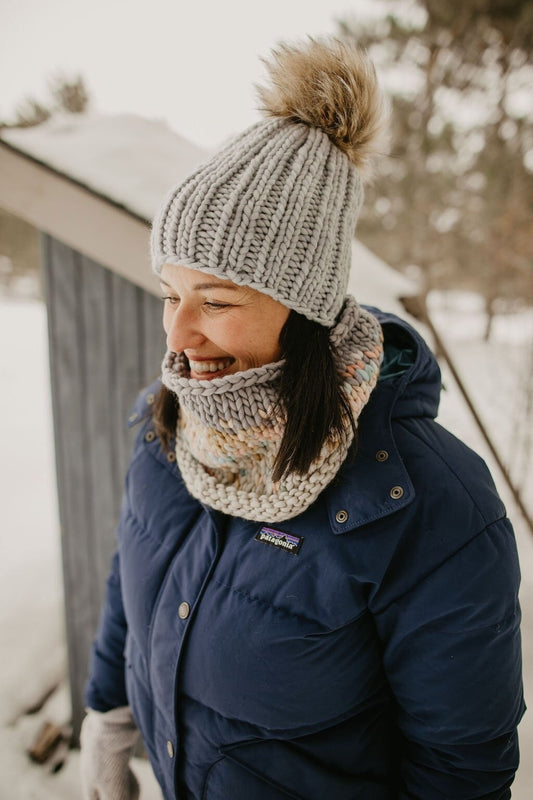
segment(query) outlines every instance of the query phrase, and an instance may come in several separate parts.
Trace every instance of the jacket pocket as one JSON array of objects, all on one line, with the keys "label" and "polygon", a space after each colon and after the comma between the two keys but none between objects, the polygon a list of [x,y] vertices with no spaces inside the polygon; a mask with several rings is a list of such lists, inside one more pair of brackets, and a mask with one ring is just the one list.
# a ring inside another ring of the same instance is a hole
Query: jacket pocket
[{"label": "jacket pocket", "polygon": [[337,800],[394,800],[397,795],[390,785],[368,777],[343,775],[329,769],[290,744],[282,741],[269,740],[248,743],[225,749],[223,757],[212,765],[207,776],[201,800],[285,800],[323,800],[328,797]]},{"label": "jacket pocket", "polygon": [[244,800],[295,800],[304,800],[302,796],[287,792],[264,776],[256,773],[235,760],[227,756],[223,756],[209,770],[202,794],[202,800]]}]

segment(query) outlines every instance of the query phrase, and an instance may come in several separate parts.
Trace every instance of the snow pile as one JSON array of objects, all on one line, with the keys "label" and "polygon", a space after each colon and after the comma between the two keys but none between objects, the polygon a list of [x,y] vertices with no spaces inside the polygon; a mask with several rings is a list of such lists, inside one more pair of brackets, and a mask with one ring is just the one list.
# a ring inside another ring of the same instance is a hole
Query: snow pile
[{"label": "snow pile", "polygon": [[0,378],[4,390],[0,395],[0,412],[3,423],[2,439],[2,525],[4,545],[0,562],[0,586],[5,600],[0,605],[0,683],[2,690],[0,709],[0,724],[12,723],[22,708],[32,707],[45,692],[56,684],[64,673],[66,660],[63,626],[60,545],[58,535],[53,438],[48,373],[46,316],[40,304],[2,300],[0,316],[1,353]]},{"label": "snow pile", "polygon": [[[2,423],[0,476],[2,488],[2,557],[0,564],[0,649],[0,796],[12,800],[77,800],[80,796],[77,753],[69,753],[65,766],[56,774],[50,774],[48,767],[32,764],[26,753],[45,720],[61,726],[69,723],[70,702],[66,676],[67,672],[60,547],[49,380],[46,310],[41,303],[0,297],[0,381],[4,390],[0,395],[0,407]],[[135,766],[143,785],[143,800],[160,800],[161,796],[148,764],[137,760]]]}]

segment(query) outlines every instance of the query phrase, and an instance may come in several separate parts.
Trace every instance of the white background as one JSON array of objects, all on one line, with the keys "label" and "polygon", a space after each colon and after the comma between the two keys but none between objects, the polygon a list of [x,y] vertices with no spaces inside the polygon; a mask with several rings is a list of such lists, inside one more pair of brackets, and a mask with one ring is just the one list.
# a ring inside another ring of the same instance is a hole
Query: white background
[{"label": "white background", "polygon": [[21,99],[29,95],[45,100],[48,80],[60,71],[70,76],[81,73],[86,80],[96,110],[111,113],[128,111],[166,120],[179,133],[199,145],[211,147],[255,121],[257,115],[252,84],[262,78],[263,70],[260,61],[278,41],[336,32],[335,20],[342,17],[372,13],[380,4],[375,0],[271,0],[260,2],[252,0],[143,0],[0,0],[0,119],[8,119]]}]

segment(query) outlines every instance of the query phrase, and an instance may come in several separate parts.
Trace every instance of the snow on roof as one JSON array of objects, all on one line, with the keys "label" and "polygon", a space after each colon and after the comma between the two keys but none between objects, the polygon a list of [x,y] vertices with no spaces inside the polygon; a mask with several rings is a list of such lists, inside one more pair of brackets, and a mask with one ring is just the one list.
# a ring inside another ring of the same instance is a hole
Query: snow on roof
[{"label": "snow on roof", "polygon": [[[98,116],[83,113],[57,116],[42,125],[23,129],[3,129],[1,136],[12,147],[120,205],[146,221],[152,218],[162,199],[172,186],[184,179],[197,166],[211,154],[169,129],[165,123],[129,114]],[[358,241],[354,240],[352,249],[353,255],[349,290],[359,301],[399,313],[406,314],[397,297],[416,293],[416,284],[387,265]]]},{"label": "snow on roof", "polygon": [[57,116],[38,126],[21,129],[4,129],[0,137],[16,149],[124,207],[144,219],[150,220],[168,190],[183,179],[200,163],[208,157],[209,153],[175,133],[163,122],[128,114],[104,116],[83,113]]}]

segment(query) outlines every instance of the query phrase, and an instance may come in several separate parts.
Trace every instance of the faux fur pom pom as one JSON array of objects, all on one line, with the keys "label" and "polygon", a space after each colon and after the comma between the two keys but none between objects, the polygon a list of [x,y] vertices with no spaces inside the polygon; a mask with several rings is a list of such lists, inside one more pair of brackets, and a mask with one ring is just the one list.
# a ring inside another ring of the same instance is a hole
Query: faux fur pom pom
[{"label": "faux fur pom pom", "polygon": [[369,173],[373,158],[384,146],[385,104],[377,82],[374,66],[368,57],[354,46],[333,38],[320,40],[309,37],[308,41],[299,45],[283,44],[273,51],[271,60],[264,60],[271,80],[271,86],[258,87],[261,109],[266,115],[286,118],[322,129],[364,175]]}]

